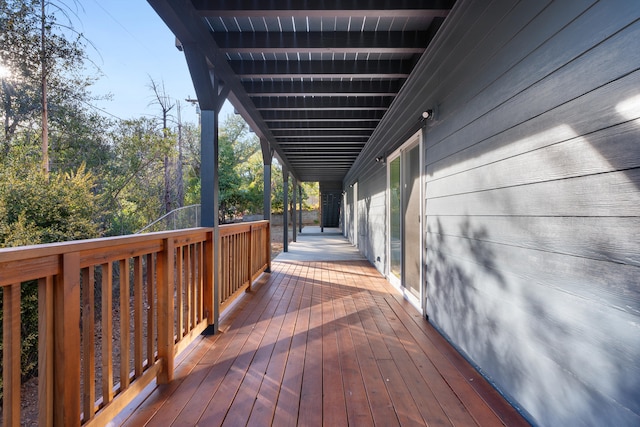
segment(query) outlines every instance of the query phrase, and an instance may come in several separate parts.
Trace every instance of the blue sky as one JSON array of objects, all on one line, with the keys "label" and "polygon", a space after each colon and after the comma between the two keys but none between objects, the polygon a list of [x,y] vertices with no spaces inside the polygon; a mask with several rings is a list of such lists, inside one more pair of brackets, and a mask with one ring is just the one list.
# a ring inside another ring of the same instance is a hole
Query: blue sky
[{"label": "blue sky", "polygon": [[[195,98],[195,94],[184,56],[175,46],[175,37],[145,0],[80,0],[77,21],[73,25],[92,43],[88,47],[87,53],[103,74],[91,91],[97,95],[112,94],[112,100],[96,102],[96,106],[117,117],[125,119],[139,117],[145,115],[158,115],[159,111],[157,106],[149,105],[153,98],[151,90],[148,88],[150,75],[156,82],[164,82],[166,93],[173,98],[182,102],[182,121],[196,122],[197,118],[194,106],[184,102],[185,97]],[[221,114],[221,120],[234,110],[227,103]]]}]

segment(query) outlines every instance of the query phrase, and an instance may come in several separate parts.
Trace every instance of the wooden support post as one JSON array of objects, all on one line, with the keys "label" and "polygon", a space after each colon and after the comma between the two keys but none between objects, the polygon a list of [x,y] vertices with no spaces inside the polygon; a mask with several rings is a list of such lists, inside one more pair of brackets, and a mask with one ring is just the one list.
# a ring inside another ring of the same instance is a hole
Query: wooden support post
[{"label": "wooden support post", "polygon": [[221,85],[214,72],[210,67],[205,55],[201,52],[196,44],[184,42],[183,48],[191,76],[193,81],[201,111],[201,196],[202,226],[214,228],[213,238],[215,254],[213,258],[213,290],[214,296],[213,313],[209,319],[213,321],[213,331],[206,331],[210,333],[217,332],[219,320],[219,244],[219,220],[218,216],[219,198],[218,157],[218,113],[229,91],[229,86]]},{"label": "wooden support post", "polygon": [[157,291],[158,307],[158,356],[162,361],[162,370],[159,375],[158,382],[162,384],[170,382],[173,378],[174,362],[174,273],[174,242],[172,238],[164,239],[163,251],[159,254],[157,263],[158,273],[158,287]]},{"label": "wooden support post", "polygon": [[289,173],[287,168],[283,165],[282,169],[283,177],[283,252],[288,252],[288,179]]},{"label": "wooden support post", "polygon": [[295,178],[292,181],[292,241],[295,242],[297,241],[297,217],[296,212],[297,186],[298,184]]},{"label": "wooden support post", "polygon": [[55,350],[54,365],[54,426],[80,426],[80,420],[80,317],[80,270],[79,253],[62,254],[62,272],[58,277],[54,290],[55,319],[54,324],[54,346]]},{"label": "wooden support post", "polygon": [[299,210],[298,208],[299,216],[298,226],[299,228],[298,230],[300,234],[302,231],[302,201],[303,203],[302,196],[302,187],[299,182],[298,189],[299,195],[298,199],[299,203]]},{"label": "wooden support post", "polygon": [[260,138],[261,149],[263,158],[263,167],[264,171],[263,178],[263,216],[264,220],[271,220],[271,168],[273,155],[273,151],[270,146],[269,142],[264,138]]}]

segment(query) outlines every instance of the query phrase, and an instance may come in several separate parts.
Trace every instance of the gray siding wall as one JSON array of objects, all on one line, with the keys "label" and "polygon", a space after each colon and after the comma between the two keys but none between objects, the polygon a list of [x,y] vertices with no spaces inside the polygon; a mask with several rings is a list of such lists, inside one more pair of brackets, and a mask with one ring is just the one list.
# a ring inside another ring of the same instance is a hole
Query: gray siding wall
[{"label": "gray siding wall", "polygon": [[346,195],[345,200],[345,206],[343,206],[343,222],[342,227],[343,235],[352,243],[354,243],[354,220],[353,222],[355,208],[354,203],[354,192],[353,187],[349,187],[344,190]]},{"label": "gray siding wall", "polygon": [[539,425],[640,426],[640,22],[640,1],[501,2],[503,7],[489,7],[459,40],[455,53],[461,62],[440,70],[439,119],[427,127],[426,145],[427,312],[431,321]]},{"label": "gray siding wall", "polygon": [[371,167],[369,174],[358,181],[358,199],[355,203],[357,204],[358,226],[358,247],[360,251],[383,275],[386,267],[386,230],[387,226],[386,213],[386,169],[384,165],[376,164]]}]

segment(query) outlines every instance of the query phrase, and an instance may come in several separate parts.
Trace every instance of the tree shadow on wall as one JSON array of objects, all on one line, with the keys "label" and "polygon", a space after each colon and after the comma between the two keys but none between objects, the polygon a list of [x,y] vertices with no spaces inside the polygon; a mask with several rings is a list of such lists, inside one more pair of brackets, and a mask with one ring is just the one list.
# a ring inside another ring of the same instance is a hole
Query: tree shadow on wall
[{"label": "tree shadow on wall", "polygon": [[[634,425],[637,415],[619,407],[622,403],[635,412],[639,405],[631,402],[638,394],[637,369],[629,340],[601,348],[597,346],[606,338],[593,336],[602,333],[595,330],[580,332],[589,317],[605,329],[611,320],[598,310],[589,310],[582,299],[559,287],[569,278],[562,279],[563,271],[544,272],[539,270],[544,263],[544,255],[530,253],[530,259],[523,259],[518,248],[494,242],[486,227],[472,225],[470,217],[461,217],[457,226],[447,225],[446,229],[438,218],[427,227],[427,263],[426,270],[429,302],[427,308],[430,320],[444,335],[507,395],[515,398],[526,407],[540,425],[554,425],[581,422],[587,425]],[[626,366],[613,363],[621,354],[631,358]],[[593,383],[595,372],[601,373],[599,382]],[[536,277],[536,270],[543,274],[544,278]],[[614,328],[609,333],[617,336],[618,331]],[[554,275],[559,277],[547,284]]]},{"label": "tree shadow on wall", "polygon": [[498,371],[501,377],[508,377],[510,387],[521,388],[525,380],[519,367],[520,363],[517,349],[513,348],[516,342],[495,338],[501,336],[502,318],[499,307],[487,307],[485,303],[487,294],[500,292],[506,294],[512,292],[508,282],[496,266],[496,255],[491,247],[487,245],[488,231],[483,227],[473,227],[468,217],[459,225],[459,231],[453,231],[449,235],[438,219],[435,227],[428,225],[426,231],[427,247],[426,277],[429,301],[427,311],[435,325],[472,363],[483,367],[482,372],[492,377]]}]

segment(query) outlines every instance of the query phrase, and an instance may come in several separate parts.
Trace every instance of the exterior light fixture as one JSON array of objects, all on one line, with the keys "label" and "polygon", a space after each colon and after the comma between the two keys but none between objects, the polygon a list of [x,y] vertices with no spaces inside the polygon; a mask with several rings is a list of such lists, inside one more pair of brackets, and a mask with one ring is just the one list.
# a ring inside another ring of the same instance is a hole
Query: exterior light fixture
[{"label": "exterior light fixture", "polygon": [[385,164],[385,160],[386,160],[384,156],[382,154],[381,156],[377,156],[375,159],[376,162],[383,164]]},{"label": "exterior light fixture", "polygon": [[422,119],[425,120],[429,119],[433,119],[434,114],[432,109],[431,109],[424,111],[422,114]]}]

